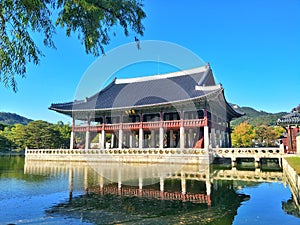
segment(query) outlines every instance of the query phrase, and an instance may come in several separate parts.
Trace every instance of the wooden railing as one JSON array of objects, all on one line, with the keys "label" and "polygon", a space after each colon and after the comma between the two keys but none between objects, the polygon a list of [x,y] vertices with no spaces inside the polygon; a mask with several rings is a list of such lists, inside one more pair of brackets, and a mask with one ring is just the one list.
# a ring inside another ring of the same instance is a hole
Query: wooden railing
[{"label": "wooden railing", "polygon": [[137,130],[140,128],[142,128],[146,130],[154,129],[158,129],[161,127],[165,129],[178,129],[182,126],[187,128],[191,128],[202,127],[206,126],[208,123],[207,119],[192,119],[188,120],[182,120],[160,121],[143,122],[127,123],[107,124],[103,124],[91,126],[75,126],[73,127],[73,131],[78,132],[84,132],[88,130],[98,132],[103,130],[108,131],[112,131],[121,129],[126,130]]}]

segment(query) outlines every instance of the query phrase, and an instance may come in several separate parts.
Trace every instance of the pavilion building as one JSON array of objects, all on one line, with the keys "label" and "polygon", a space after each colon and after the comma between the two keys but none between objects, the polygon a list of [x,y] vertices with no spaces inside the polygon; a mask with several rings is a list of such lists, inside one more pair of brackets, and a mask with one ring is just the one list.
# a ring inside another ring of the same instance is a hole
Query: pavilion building
[{"label": "pavilion building", "polygon": [[[103,89],[94,95],[83,100],[76,100],[72,102],[51,105],[49,109],[72,117],[72,130],[70,144],[70,149],[77,148],[91,149],[91,140],[98,135],[99,139],[97,148],[101,149],[110,148],[124,149],[133,148],[156,148],[160,149],[167,148],[178,148],[182,149],[189,148],[231,147],[230,132],[230,120],[244,115],[238,112],[226,101],[222,85],[216,83],[210,65],[205,66],[166,74],[124,79],[115,79]],[[76,133],[84,133],[85,141],[81,146],[74,142]],[[109,138],[110,145],[107,144]]]},{"label": "pavilion building", "polygon": [[[295,108],[288,114],[278,119],[277,124],[285,128],[286,130],[286,137],[282,138],[283,146],[284,144],[284,149],[285,153],[291,153],[293,154],[297,152],[297,140],[297,136],[299,136],[300,128],[300,104],[299,106]],[[300,150],[299,149],[299,151],[298,155],[299,153],[300,155]],[[299,145],[298,148],[300,149]]]}]

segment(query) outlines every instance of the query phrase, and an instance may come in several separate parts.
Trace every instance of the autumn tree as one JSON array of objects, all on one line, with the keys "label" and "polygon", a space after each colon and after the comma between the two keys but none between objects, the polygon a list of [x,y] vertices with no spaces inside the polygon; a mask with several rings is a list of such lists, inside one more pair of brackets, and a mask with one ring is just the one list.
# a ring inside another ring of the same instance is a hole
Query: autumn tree
[{"label": "autumn tree", "polygon": [[262,125],[255,128],[255,130],[256,138],[255,136],[256,141],[259,146],[264,146],[271,147],[277,145],[277,141],[280,137],[285,131],[284,128],[277,126],[276,127],[270,126]]},{"label": "autumn tree", "polygon": [[[131,30],[134,35],[143,35],[144,29],[142,21],[146,16],[142,8],[144,4],[139,0],[106,0],[104,1],[84,0],[10,0],[1,0],[0,9],[0,80],[5,86],[17,91],[16,76],[24,77],[26,74],[26,68],[28,63],[38,64],[43,54],[38,44],[34,39],[34,35],[38,34],[43,40],[43,45],[52,48],[56,48],[53,39],[57,26],[64,28],[67,36],[76,35],[84,46],[87,53],[97,56],[101,53],[104,53],[104,46],[109,44],[111,36],[116,34],[111,32],[111,27],[120,26],[123,30],[125,35],[128,36]],[[134,40],[139,40],[136,36]]]},{"label": "autumn tree", "polygon": [[232,134],[231,139],[232,137],[232,146],[235,147],[249,147],[253,146],[253,139],[255,138],[255,134],[253,126],[249,125],[247,121],[244,122],[236,126],[233,131]]}]

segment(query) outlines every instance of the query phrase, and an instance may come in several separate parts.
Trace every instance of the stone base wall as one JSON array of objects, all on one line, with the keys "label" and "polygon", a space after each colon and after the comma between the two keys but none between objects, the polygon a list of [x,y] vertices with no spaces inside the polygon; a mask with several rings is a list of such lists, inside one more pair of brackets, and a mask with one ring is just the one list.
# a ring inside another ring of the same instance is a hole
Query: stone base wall
[{"label": "stone base wall", "polygon": [[288,180],[289,185],[293,196],[294,201],[295,201],[297,206],[299,207],[300,199],[300,177],[296,172],[288,163],[285,159],[284,157],[282,160],[282,162],[283,172],[285,176]]}]

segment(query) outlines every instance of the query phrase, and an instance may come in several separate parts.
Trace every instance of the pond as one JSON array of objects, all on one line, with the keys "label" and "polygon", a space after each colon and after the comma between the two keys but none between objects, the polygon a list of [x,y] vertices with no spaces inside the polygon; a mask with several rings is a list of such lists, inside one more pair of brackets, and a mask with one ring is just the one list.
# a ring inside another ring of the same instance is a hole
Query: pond
[{"label": "pond", "polygon": [[215,224],[225,225],[234,224],[265,224],[280,225],[285,224],[292,225],[300,224],[299,209],[295,204],[287,180],[281,171],[254,169],[231,168],[201,165],[155,164],[87,163],[25,161],[24,157],[0,157],[0,224]]}]

